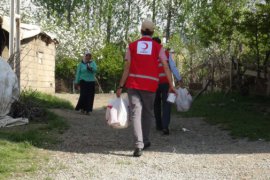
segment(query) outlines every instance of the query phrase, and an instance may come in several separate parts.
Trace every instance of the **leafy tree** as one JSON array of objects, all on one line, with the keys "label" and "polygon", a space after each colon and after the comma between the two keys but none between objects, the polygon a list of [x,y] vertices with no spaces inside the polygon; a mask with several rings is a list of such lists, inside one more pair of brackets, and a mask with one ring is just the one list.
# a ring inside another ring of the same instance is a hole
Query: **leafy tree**
[{"label": "leafy tree", "polygon": [[106,93],[110,90],[115,89],[118,84],[122,74],[124,61],[123,60],[123,53],[122,49],[120,49],[118,45],[110,43],[111,44],[108,44],[96,54],[97,58],[98,72],[97,77],[98,79],[101,83],[102,88]]},{"label": "leafy tree", "polygon": [[[245,52],[247,53],[252,57],[254,57],[255,61],[256,67],[258,74],[257,76],[260,77],[260,73],[262,69],[261,66],[263,65],[264,70],[266,70],[267,63],[269,62],[270,50],[270,28],[269,30],[270,24],[270,19],[269,21],[270,13],[270,1],[266,1],[266,3],[264,4],[257,4],[256,9],[253,9],[245,11],[242,15],[243,20],[240,24],[238,30],[242,33],[246,40],[242,42],[251,50],[249,52]],[[247,54],[243,54],[244,57]]]},{"label": "leafy tree", "polygon": [[78,62],[78,60],[76,59],[65,57],[64,58],[57,60],[56,63],[55,68],[56,66],[55,72],[56,70],[55,74],[57,78],[60,78],[69,80],[73,80],[75,77],[76,69]]},{"label": "leafy tree", "polygon": [[[183,74],[189,74],[189,80],[200,81],[210,73],[214,76],[220,76],[225,73],[226,65],[231,59],[235,59],[240,62],[251,62],[257,65],[258,73],[262,65],[267,70],[266,66],[269,64],[270,53],[269,12],[269,0],[240,0],[236,1],[230,0],[153,0],[126,0],[128,1],[114,0],[26,0],[22,2],[22,22],[39,24],[47,32],[53,33],[60,43],[57,47],[57,71],[61,70],[60,66],[69,68],[65,63],[70,63],[70,68],[73,66],[72,61],[67,61],[66,57],[76,60],[82,54],[86,48],[90,49],[96,58],[100,68],[98,76],[104,89],[111,89],[117,82],[122,70],[123,56],[125,50],[128,43],[140,37],[139,27],[142,20],[146,18],[152,19],[156,26],[155,35],[167,40],[165,46],[175,50],[177,62]],[[0,3],[0,14],[8,15],[9,4],[9,0],[2,0]],[[197,66],[203,68],[196,70]]]}]

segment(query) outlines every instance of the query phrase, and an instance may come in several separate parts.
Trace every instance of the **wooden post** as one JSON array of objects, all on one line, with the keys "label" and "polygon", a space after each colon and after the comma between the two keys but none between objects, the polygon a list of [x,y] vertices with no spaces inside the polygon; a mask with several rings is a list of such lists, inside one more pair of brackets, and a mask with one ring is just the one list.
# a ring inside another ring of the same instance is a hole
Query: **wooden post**
[{"label": "wooden post", "polygon": [[234,60],[232,56],[232,58],[230,62],[230,74],[229,79],[230,77],[229,84],[229,90],[232,91],[232,83],[233,69],[233,65],[232,64]]},{"label": "wooden post", "polygon": [[268,81],[267,84],[267,89],[266,93],[268,97],[270,94],[270,68],[268,68],[268,69],[267,73],[268,71],[267,76]]},{"label": "wooden post", "polygon": [[212,79],[211,83],[212,81],[211,88],[211,92],[215,91],[214,90],[214,80],[215,76],[214,78],[215,68],[215,62],[214,64],[215,59],[214,58],[210,58],[212,59],[211,74],[211,81]]}]

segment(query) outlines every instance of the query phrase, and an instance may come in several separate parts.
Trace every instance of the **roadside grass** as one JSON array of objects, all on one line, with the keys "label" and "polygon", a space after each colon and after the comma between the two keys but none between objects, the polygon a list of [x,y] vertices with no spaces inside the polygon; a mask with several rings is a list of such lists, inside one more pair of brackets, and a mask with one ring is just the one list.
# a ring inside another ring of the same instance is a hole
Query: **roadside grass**
[{"label": "roadside grass", "polygon": [[11,175],[27,173],[32,173],[36,171],[39,167],[39,163],[41,162],[45,162],[46,160],[46,156],[41,153],[38,152],[37,149],[27,142],[21,142],[17,143],[1,139],[0,142],[0,155],[1,159],[0,164],[0,179],[8,179]]},{"label": "roadside grass", "polygon": [[219,127],[225,130],[228,130],[233,138],[247,138],[250,140],[257,140],[262,139],[270,142],[270,98],[258,96],[244,97],[237,94],[231,94],[225,95],[221,93],[212,93],[210,94],[205,94],[201,96],[193,102],[191,109],[187,112],[178,113],[182,116],[187,117],[204,117],[207,122],[214,125],[219,125]]},{"label": "roadside grass", "polygon": [[45,148],[55,144],[58,142],[56,138],[57,134],[62,134],[65,130],[69,128],[69,126],[65,120],[58,116],[46,110],[46,114],[43,118],[47,120],[46,122],[35,122],[31,123],[31,122],[27,125],[4,128],[0,129],[0,140],[4,139],[7,140],[15,142],[28,142],[30,145],[38,147]]},{"label": "roadside grass", "polygon": [[42,163],[47,162],[49,154],[45,154],[37,148],[53,148],[59,141],[58,136],[63,133],[69,128],[69,124],[62,118],[47,110],[49,108],[65,108],[69,109],[73,108],[70,102],[58,98],[51,95],[45,94],[38,92],[30,91],[26,91],[21,95],[24,99],[22,100],[26,101],[30,99],[36,104],[43,108],[45,112],[39,120],[31,119],[27,125],[11,127],[7,128],[0,128],[0,179],[7,179],[15,174],[28,173],[33,173],[39,169]]},{"label": "roadside grass", "polygon": [[47,94],[32,90],[26,90],[21,93],[21,97],[22,97],[24,101],[28,101],[29,100],[33,101],[37,104],[41,105],[44,108],[60,108],[69,109],[73,109],[72,103],[68,101],[57,97],[50,94]]}]

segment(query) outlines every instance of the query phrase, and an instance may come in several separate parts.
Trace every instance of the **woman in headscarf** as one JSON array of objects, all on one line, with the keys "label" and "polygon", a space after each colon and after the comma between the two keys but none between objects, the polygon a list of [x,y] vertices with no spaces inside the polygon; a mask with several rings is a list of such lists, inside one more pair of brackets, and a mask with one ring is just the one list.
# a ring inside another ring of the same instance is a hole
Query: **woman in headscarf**
[{"label": "woman in headscarf", "polygon": [[84,55],[84,59],[78,64],[76,74],[75,83],[75,87],[80,89],[80,96],[76,107],[75,110],[79,110],[83,113],[89,115],[90,111],[91,113],[93,109],[94,98],[95,94],[95,75],[97,71],[97,66],[93,59],[92,58],[91,51],[87,50]]}]

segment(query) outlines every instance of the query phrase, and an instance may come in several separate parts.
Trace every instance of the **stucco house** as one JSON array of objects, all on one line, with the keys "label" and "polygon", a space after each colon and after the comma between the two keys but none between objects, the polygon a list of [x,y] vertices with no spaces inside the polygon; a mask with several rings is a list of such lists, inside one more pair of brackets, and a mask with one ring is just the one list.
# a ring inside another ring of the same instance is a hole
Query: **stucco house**
[{"label": "stucco house", "polygon": [[[39,26],[21,23],[20,34],[21,49],[20,56],[20,90],[28,89],[37,90],[41,92],[51,93],[55,93],[55,62],[56,46],[59,42],[51,35],[41,30]],[[3,19],[2,29],[9,32],[9,18],[5,17]],[[7,60],[9,59],[9,51],[6,45],[3,51],[2,57]]]}]

